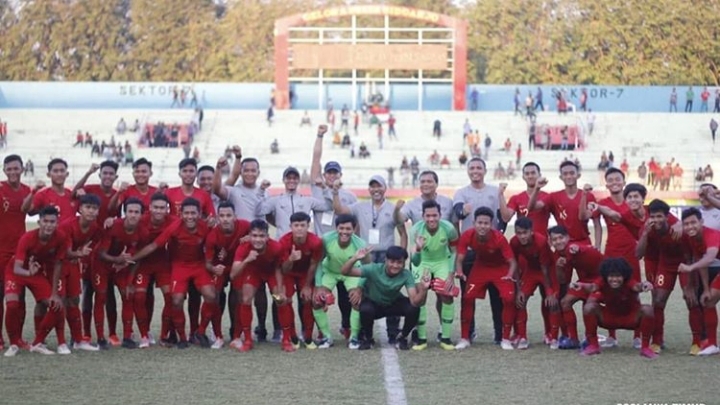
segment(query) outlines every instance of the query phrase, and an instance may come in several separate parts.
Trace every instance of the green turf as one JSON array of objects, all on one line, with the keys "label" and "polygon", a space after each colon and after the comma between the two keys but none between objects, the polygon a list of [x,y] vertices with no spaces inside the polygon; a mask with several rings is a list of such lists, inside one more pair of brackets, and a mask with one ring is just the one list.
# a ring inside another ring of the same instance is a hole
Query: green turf
[{"label": "green turf", "polygon": [[[380,349],[361,352],[347,350],[342,339],[335,335],[336,345],[333,349],[284,353],[276,343],[261,343],[251,352],[242,354],[227,347],[218,351],[196,348],[183,350],[155,347],[145,350],[114,349],[97,353],[76,352],[69,356],[44,356],[23,352],[14,358],[0,358],[0,404],[96,404],[167,403],[214,404],[233,403],[256,404],[280,403],[305,404],[386,404]],[[718,358],[699,358],[686,355],[690,342],[687,313],[677,286],[666,310],[666,340],[668,348],[656,361],[646,361],[630,348],[632,332],[619,331],[621,347],[592,358],[582,358],[574,351],[551,351],[541,343],[541,323],[537,296],[530,299],[528,329],[532,347],[525,351],[506,352],[490,343],[491,320],[488,302],[478,301],[476,317],[479,331],[478,341],[465,352],[443,352],[432,339],[439,328],[434,309],[434,295],[429,300],[428,332],[430,347],[423,352],[401,352],[399,358],[409,404],[613,404],[629,402],[698,402],[708,404],[720,403],[712,389],[718,370]],[[334,332],[340,324],[338,311],[335,305],[330,310],[331,327]],[[158,333],[161,297],[158,293],[153,330]],[[32,339],[30,314],[25,327],[25,339]],[[457,304],[454,340],[459,338],[459,308]],[[47,341],[51,348],[56,347],[53,334]],[[650,295],[645,293],[643,301],[648,302]],[[227,314],[223,322],[227,330]]]}]

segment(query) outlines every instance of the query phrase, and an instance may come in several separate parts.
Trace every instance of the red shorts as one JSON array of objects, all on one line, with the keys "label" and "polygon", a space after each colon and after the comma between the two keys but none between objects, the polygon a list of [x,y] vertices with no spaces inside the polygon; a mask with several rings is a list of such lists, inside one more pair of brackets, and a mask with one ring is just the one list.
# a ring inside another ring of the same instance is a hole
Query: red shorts
[{"label": "red shorts", "polygon": [[152,280],[154,279],[157,287],[160,288],[165,287],[169,287],[171,283],[171,271],[168,267],[140,265],[136,273],[133,282],[136,289],[142,289],[147,290]]},{"label": "red shorts", "polygon": [[544,276],[541,272],[533,270],[525,272],[520,278],[520,290],[525,297],[532,296],[537,288],[544,288],[545,284],[545,280]]},{"label": "red shorts", "polygon": [[637,327],[639,318],[639,307],[631,308],[627,313],[619,314],[609,311],[606,306],[601,306],[601,316],[599,326],[608,329],[616,330],[619,329],[633,330]]},{"label": "red shorts", "polygon": [[507,267],[494,268],[480,267],[474,266],[467,278],[466,284],[465,297],[469,299],[484,299],[488,286],[493,285],[498,289],[501,298],[505,301],[514,299],[515,293],[515,285],[513,281],[501,279],[507,275],[508,271]]},{"label": "red shorts", "polygon": [[223,274],[219,276],[214,274],[211,274],[211,278],[217,292],[218,291],[219,292],[223,290],[227,284],[229,280],[229,269],[226,269],[226,270]]},{"label": "red shorts", "polygon": [[191,281],[198,291],[203,287],[214,284],[210,274],[202,263],[194,264],[183,264],[172,264],[171,283],[171,294],[186,294]]},{"label": "red shorts", "polygon": [[[232,280],[232,288],[237,290],[241,289],[243,285],[250,285],[257,289],[264,283],[266,283],[272,292],[277,286],[276,278],[274,272],[269,273],[257,271],[248,271]],[[295,290],[293,278],[287,275],[283,275],[283,281],[285,292],[288,297],[292,295]]]},{"label": "red shorts", "polygon": [[117,286],[118,289],[125,290],[131,282],[130,277],[131,274],[129,266],[118,271],[114,268],[106,263],[96,266],[94,266],[92,279],[93,285],[95,291],[107,291],[108,287],[112,285]]},{"label": "red shorts", "polygon": [[52,294],[52,284],[44,274],[37,274],[33,276],[21,276],[19,275],[11,274],[5,279],[4,288],[5,295],[16,294],[14,295],[19,295],[23,292],[25,288],[29,289],[37,301],[41,301],[49,299]]},{"label": "red shorts", "polygon": [[82,267],[84,267],[83,262],[73,261],[67,261],[63,263],[61,276],[58,282],[58,294],[62,297],[74,298],[80,296],[82,291],[81,279]]},{"label": "red shorts", "polygon": [[657,273],[659,264],[658,261],[645,259],[644,258],[645,277],[648,282],[655,283],[655,277]]},{"label": "red shorts", "polygon": [[[710,289],[720,290],[720,276],[715,276],[710,284]],[[682,277],[681,279],[681,285],[682,283]]]},{"label": "red shorts", "polygon": [[[574,290],[569,288],[567,288],[566,296],[570,296],[582,301],[587,301],[591,294],[585,290],[583,289],[578,290]],[[592,280],[579,280],[579,282],[584,283],[592,283]]]}]

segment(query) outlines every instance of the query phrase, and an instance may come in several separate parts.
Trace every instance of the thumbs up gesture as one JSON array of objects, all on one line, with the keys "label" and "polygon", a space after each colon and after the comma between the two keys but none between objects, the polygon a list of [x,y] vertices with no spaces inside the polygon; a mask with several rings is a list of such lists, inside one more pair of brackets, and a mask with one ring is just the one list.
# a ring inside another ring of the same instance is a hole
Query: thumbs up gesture
[{"label": "thumbs up gesture", "polygon": [[296,249],[296,248],[293,244],[292,249],[289,258],[289,260],[294,262],[300,260],[302,256],[302,251]]}]

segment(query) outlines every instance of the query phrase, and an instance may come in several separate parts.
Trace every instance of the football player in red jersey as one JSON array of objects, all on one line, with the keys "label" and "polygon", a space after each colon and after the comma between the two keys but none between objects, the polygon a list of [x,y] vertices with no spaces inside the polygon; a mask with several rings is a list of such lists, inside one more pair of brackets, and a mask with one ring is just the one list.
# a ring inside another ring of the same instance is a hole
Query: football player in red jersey
[{"label": "football player in red jersey", "polygon": [[143,213],[143,203],[137,198],[128,198],[124,204],[124,218],[115,220],[111,227],[106,231],[99,250],[99,258],[112,266],[98,266],[93,271],[93,278],[96,294],[94,313],[98,345],[101,349],[108,349],[108,343],[105,339],[104,330],[104,310],[106,296],[109,290],[109,286],[117,286],[120,293],[122,302],[121,311],[121,318],[123,326],[123,334],[122,347],[130,349],[137,348],[137,344],[132,338],[134,313],[132,291],[132,284],[135,268],[129,266],[131,256],[136,250],[140,242],[146,237],[140,225],[140,220]]},{"label": "football player in red jersey", "polygon": [[88,340],[83,338],[82,330],[81,315],[79,307],[83,274],[90,271],[92,253],[102,240],[102,229],[97,219],[101,202],[99,197],[93,194],[85,194],[79,198],[79,216],[63,220],[58,229],[69,238],[70,248],[67,253],[67,260],[63,263],[62,274],[60,281],[65,302],[66,316],[71,333],[74,348],[83,350],[94,351],[100,350],[95,346],[91,345]]},{"label": "football player in red jersey", "polygon": [[279,242],[270,239],[268,235],[268,224],[262,220],[253,220],[250,227],[250,241],[241,244],[236,251],[230,275],[233,289],[240,291],[241,295],[241,301],[238,307],[238,323],[243,335],[243,342],[239,349],[242,353],[253,349],[253,343],[251,333],[252,317],[252,303],[257,289],[264,282],[268,284],[278,305],[278,317],[283,330],[281,346],[284,351],[294,351],[295,349],[290,339],[290,330],[293,319],[292,307],[288,305],[290,301],[285,292],[290,290],[290,279],[282,274],[282,264],[287,258]]},{"label": "football player in red jersey", "polygon": [[557,336],[553,336],[553,342],[550,349],[574,349],[579,347],[577,328],[577,319],[572,306],[578,301],[586,301],[589,295],[583,290],[568,290],[567,286],[572,278],[572,270],[575,269],[580,282],[591,283],[598,277],[598,271],[600,264],[604,259],[602,253],[589,244],[571,242],[568,231],[563,227],[558,225],[549,229],[550,242],[554,250],[553,259],[555,263],[556,273],[560,287],[560,293],[562,317],[567,329],[567,341],[557,341]]},{"label": "football player in red jersey", "polygon": [[[28,232],[21,237],[13,259],[7,264],[5,286],[5,298],[7,305],[6,326],[10,341],[10,346],[4,355],[8,357],[15,356],[20,350],[23,320],[20,318],[22,311],[19,301],[20,292],[27,288],[31,291],[38,304],[44,311],[43,317],[36,329],[36,336],[29,351],[44,354],[55,354],[42,343],[53,328],[60,329],[64,321],[63,302],[57,290],[62,267],[68,248],[68,238],[57,230],[59,213],[56,207],[47,206],[39,210],[39,228]],[[58,354],[71,354],[63,334],[58,334]]]},{"label": "football player in red jersey", "polygon": [[[24,200],[31,195],[31,189],[20,181],[23,171],[23,161],[19,155],[7,155],[3,161],[3,171],[6,177],[5,181],[0,182],[0,222],[4,228],[0,235],[0,286],[4,285],[5,275],[5,269],[15,253],[20,237],[26,232],[26,215],[21,208]],[[4,289],[0,287],[0,350],[4,350],[4,342],[2,338],[2,326],[4,322]],[[23,319],[25,313],[24,300],[24,292],[22,292],[19,300]]]},{"label": "football player in red jersey", "polygon": [[486,207],[480,207],[474,211],[474,229],[469,229],[462,233],[458,243],[457,254],[455,264],[455,275],[463,278],[462,263],[470,247],[477,255],[472,268],[466,280],[466,291],[462,298],[461,315],[461,339],[455,347],[459,350],[465,349],[470,346],[470,323],[474,316],[475,299],[484,299],[487,288],[492,284],[498,289],[503,303],[502,314],[502,334],[501,347],[505,350],[513,350],[514,348],[510,340],[510,333],[515,323],[516,313],[515,283],[518,275],[517,263],[508,242],[500,231],[492,229],[492,223],[494,216],[492,210]]},{"label": "football player in red jersey", "polygon": [[518,336],[517,349],[526,349],[529,345],[526,332],[527,322],[527,300],[534,292],[538,288],[544,291],[545,300],[544,305],[551,310],[551,323],[550,334],[557,336],[557,331],[560,320],[559,306],[557,296],[558,288],[556,279],[550,270],[552,266],[552,254],[547,239],[544,234],[533,230],[534,226],[529,217],[520,217],[515,222],[515,234],[510,241],[510,245],[517,261],[525,263],[521,268],[519,288],[517,299],[518,312],[516,318],[515,330]]},{"label": "football player in red jersey", "polygon": [[117,193],[111,199],[109,206],[109,212],[117,212],[119,207],[121,207],[128,198],[138,198],[143,204],[144,209],[148,209],[153,195],[158,191],[167,188],[166,183],[160,183],[159,187],[149,186],[149,181],[153,174],[152,169],[152,163],[143,157],[133,162],[132,166],[133,170],[133,177],[135,184],[131,185],[125,182],[121,183]]},{"label": "football player in red jersey", "polygon": [[[229,280],[229,275],[233,260],[234,253],[241,242],[248,240],[247,236],[249,232],[250,224],[247,220],[238,219],[235,214],[234,205],[227,201],[220,203],[217,209],[218,219],[218,225],[211,230],[206,239],[205,250],[206,268],[211,273],[216,292],[220,300],[220,307],[212,320],[213,332],[215,336],[215,341],[210,348],[219,349],[224,345],[221,322],[224,305],[224,289]],[[237,295],[231,292],[228,301],[228,308],[231,324],[231,334],[234,339],[239,338],[240,330],[236,325],[237,301]],[[239,343],[238,339],[235,344]]]},{"label": "football player in red jersey", "polygon": [[[299,294],[298,299],[298,311],[300,315],[304,343],[307,349],[317,348],[312,338],[314,319],[312,308],[312,300],[316,270],[323,256],[323,243],[321,238],[314,234],[309,232],[311,217],[305,212],[296,212],[290,216],[291,231],[282,236],[279,240],[287,259],[282,266],[283,273],[292,280],[285,292],[290,301],[287,305],[292,305],[292,297],[296,290]],[[297,348],[299,344],[295,326],[293,321],[290,332],[292,344]]]},{"label": "football player in red jersey", "polygon": [[703,356],[718,354],[720,350],[717,345],[717,338],[718,318],[716,305],[720,297],[720,277],[716,277],[712,280],[709,279],[708,267],[720,254],[720,231],[703,226],[702,215],[699,209],[693,207],[682,211],[682,220],[686,241],[685,248],[687,257],[691,257],[690,263],[681,263],[678,267],[678,271],[682,273],[699,273],[702,290],[699,303],[702,307],[706,339],[702,344],[698,355]]},{"label": "football player in red jersey", "polygon": [[[65,187],[65,182],[69,174],[67,170],[68,167],[67,162],[62,159],[54,158],[48,164],[48,171],[47,175],[51,182],[50,187],[45,187],[34,193],[32,199],[26,199],[23,203],[22,210],[29,215],[35,215],[42,208],[46,206],[53,206],[57,208],[60,216],[61,221],[76,215],[76,207],[73,201],[71,190]],[[38,183],[39,188],[41,183]]]},{"label": "football player in red jersey", "polygon": [[571,283],[570,290],[575,291],[582,291],[589,296],[583,308],[583,314],[588,345],[580,354],[586,356],[599,354],[601,349],[598,343],[597,332],[598,326],[613,329],[641,330],[642,342],[640,352],[641,356],[652,359],[657,357],[656,353],[650,349],[649,344],[654,327],[654,317],[652,305],[642,305],[639,298],[639,293],[653,290],[652,284],[646,281],[642,282],[633,279],[632,274],[633,270],[624,258],[610,258],[602,261],[599,270],[602,277],[591,283]]},{"label": "football player in red jersey", "polygon": [[[188,289],[188,284],[192,282],[203,297],[205,304],[201,311],[201,324],[208,325],[219,310],[214,285],[210,274],[205,267],[204,247],[206,238],[210,231],[206,222],[200,218],[200,202],[193,198],[186,198],[181,205],[181,219],[174,222],[168,227],[151,243],[143,248],[132,257],[130,261],[139,261],[153,253],[156,249],[167,244],[172,267],[171,278],[171,290],[173,306],[172,315],[173,325],[179,336],[178,348],[183,349],[189,347],[185,327],[185,315],[183,309],[185,297]],[[204,328],[200,327],[195,333],[195,338],[202,347],[210,347],[209,339],[205,334]]]}]

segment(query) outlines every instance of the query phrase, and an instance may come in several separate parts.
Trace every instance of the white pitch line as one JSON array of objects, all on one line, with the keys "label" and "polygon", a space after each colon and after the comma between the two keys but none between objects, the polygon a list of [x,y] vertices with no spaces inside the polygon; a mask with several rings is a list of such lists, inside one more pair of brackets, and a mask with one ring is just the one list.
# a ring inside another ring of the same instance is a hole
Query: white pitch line
[{"label": "white pitch line", "polygon": [[387,395],[387,405],[407,405],[407,401],[403,379],[397,355],[396,348],[387,344],[388,338],[386,327],[386,321],[383,317],[377,324],[380,329],[380,335],[382,362],[384,370],[384,382]]}]

